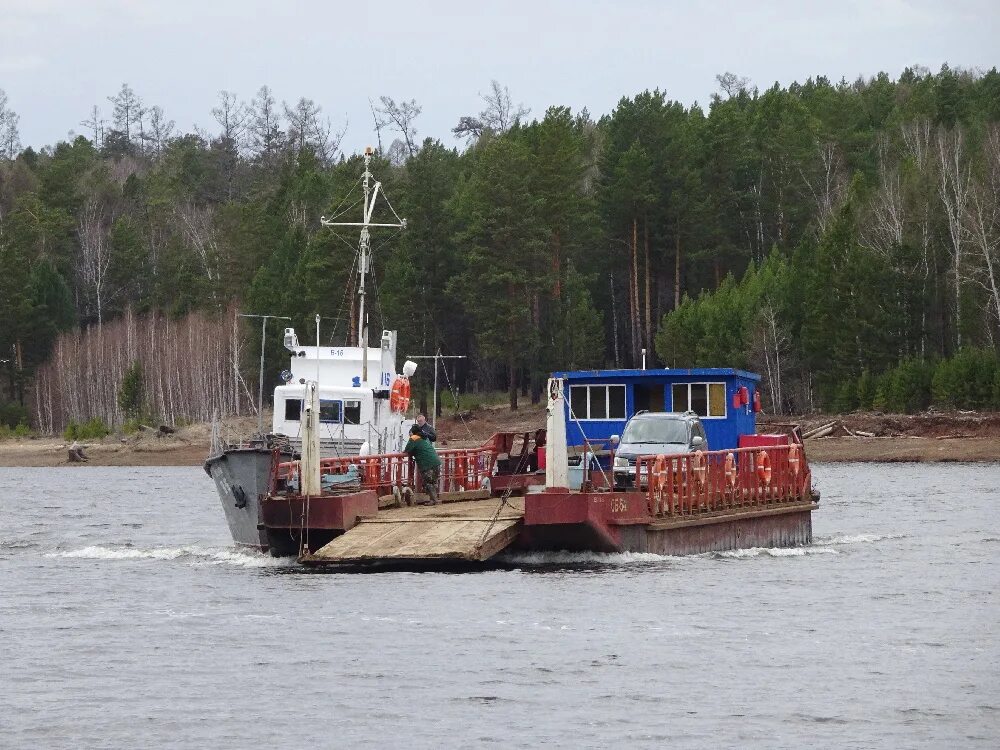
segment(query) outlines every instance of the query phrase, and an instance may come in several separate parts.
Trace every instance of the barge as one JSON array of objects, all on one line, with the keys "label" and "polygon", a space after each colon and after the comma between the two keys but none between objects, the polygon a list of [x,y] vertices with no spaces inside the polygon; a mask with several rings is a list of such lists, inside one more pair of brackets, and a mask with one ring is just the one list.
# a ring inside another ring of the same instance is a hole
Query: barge
[{"label": "barge", "polygon": [[[634,486],[619,491],[601,463],[585,464],[582,477],[571,482],[567,446],[568,389],[566,378],[552,378],[549,384],[545,445],[534,444],[534,451],[545,468],[514,475],[503,490],[497,489],[497,468],[503,464],[497,442],[470,450],[441,451],[443,504],[430,507],[410,505],[420,494],[419,476],[406,454],[316,460],[274,461],[274,489],[264,498],[266,523],[283,524],[302,564],[315,567],[390,564],[421,565],[444,562],[486,562],[505,550],[546,551],[648,552],[670,556],[755,547],[794,547],[812,542],[812,513],[819,507],[806,457],[796,435],[753,436],[753,445],[723,449],[638,456]],[[334,487],[333,477],[351,475],[351,480]]]}]

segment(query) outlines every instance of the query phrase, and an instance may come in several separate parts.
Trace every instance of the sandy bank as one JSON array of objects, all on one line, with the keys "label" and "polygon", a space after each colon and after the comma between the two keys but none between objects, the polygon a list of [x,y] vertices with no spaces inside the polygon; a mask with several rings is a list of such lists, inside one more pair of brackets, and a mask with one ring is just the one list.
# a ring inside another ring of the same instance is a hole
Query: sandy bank
[{"label": "sandy bank", "polygon": [[[778,431],[777,423],[797,422],[806,430],[833,422],[837,425],[830,436],[806,440],[806,453],[811,462],[934,462],[951,461],[1000,462],[1000,414],[950,413],[933,413],[920,415],[857,414],[800,418],[760,418],[759,432]],[[108,466],[201,465],[208,453],[211,429],[203,424],[178,429],[174,434],[162,435],[152,431],[126,437],[109,437],[99,441],[86,441],[87,465]],[[480,445],[496,431],[509,430],[521,431],[534,430],[544,425],[544,408],[539,405],[526,405],[513,414],[505,407],[485,407],[458,417],[445,417],[438,421],[439,447],[464,447]],[[0,466],[82,466],[67,460],[68,443],[59,437],[0,440]],[[225,428],[229,435],[250,434],[256,427],[256,419],[233,420]],[[868,433],[874,437],[858,436],[858,432]]]}]

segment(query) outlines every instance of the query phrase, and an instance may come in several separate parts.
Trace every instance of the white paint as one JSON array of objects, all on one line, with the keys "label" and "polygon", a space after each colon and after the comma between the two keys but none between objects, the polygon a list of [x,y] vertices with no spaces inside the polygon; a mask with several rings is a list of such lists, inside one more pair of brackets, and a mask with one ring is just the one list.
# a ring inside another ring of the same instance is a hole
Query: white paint
[{"label": "white paint", "polygon": [[566,426],[564,400],[564,390],[565,380],[551,377],[548,382],[547,428],[546,443],[546,488],[565,488],[569,487],[568,466],[568,457],[566,443]]}]

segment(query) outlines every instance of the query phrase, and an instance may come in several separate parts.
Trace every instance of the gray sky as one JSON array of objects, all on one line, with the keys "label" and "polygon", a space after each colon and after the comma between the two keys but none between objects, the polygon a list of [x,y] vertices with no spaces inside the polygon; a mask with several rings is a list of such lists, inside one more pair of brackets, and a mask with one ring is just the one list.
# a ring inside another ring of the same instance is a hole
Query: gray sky
[{"label": "gray sky", "polygon": [[95,103],[110,120],[108,98],[127,81],[147,105],[161,105],[182,132],[198,126],[215,133],[211,111],[222,88],[249,100],[262,84],[270,85],[279,101],[293,103],[302,95],[316,100],[337,131],[347,125],[343,148],[354,152],[374,140],[368,101],[382,95],[415,100],[424,108],[416,123],[419,137],[431,136],[456,146],[450,131],[460,117],[483,109],[479,96],[495,78],[539,118],[549,105],[569,105],[575,111],[586,106],[595,118],[612,110],[620,98],[657,86],[682,103],[708,102],[718,73],[732,70],[762,88],[818,75],[851,80],[883,70],[895,77],[908,65],[920,64],[936,71],[945,60],[954,67],[987,69],[1000,63],[1000,0],[860,0],[737,2],[684,2],[569,0],[494,3],[416,2],[349,3],[269,0],[177,0],[158,2],[119,0],[0,0],[0,84],[20,118],[22,144],[40,147],[88,130],[80,124]]}]

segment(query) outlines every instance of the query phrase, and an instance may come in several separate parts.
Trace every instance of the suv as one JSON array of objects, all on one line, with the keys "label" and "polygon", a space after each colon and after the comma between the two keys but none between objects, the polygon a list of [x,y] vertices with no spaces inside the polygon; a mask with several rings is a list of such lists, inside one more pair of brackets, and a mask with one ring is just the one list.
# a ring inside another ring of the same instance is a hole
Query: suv
[{"label": "suv", "polygon": [[[709,449],[703,426],[697,414],[692,411],[684,412],[638,412],[627,423],[617,445],[613,468],[616,488],[636,487],[635,479],[637,458],[644,455],[673,455]],[[639,478],[639,486],[645,484],[645,476]],[[611,441],[615,444],[617,436],[612,436]]]}]

